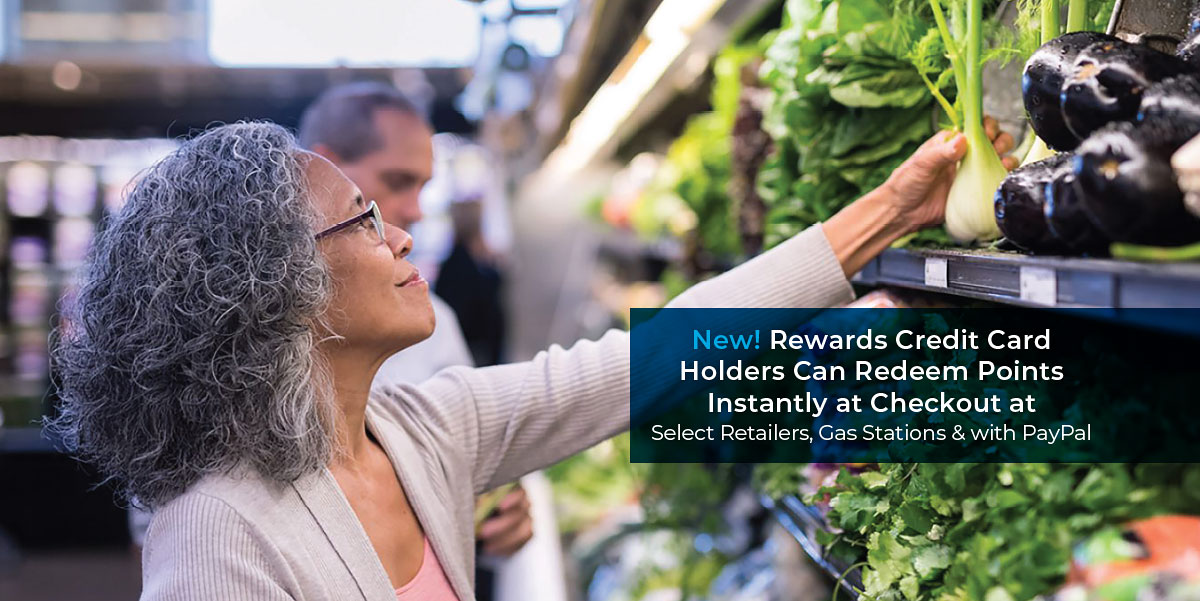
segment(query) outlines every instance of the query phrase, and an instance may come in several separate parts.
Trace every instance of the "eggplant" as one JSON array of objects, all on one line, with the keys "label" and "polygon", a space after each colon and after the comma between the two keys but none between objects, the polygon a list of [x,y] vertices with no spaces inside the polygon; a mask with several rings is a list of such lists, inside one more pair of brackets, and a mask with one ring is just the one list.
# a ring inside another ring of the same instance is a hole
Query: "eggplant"
[{"label": "eggplant", "polygon": [[1031,55],[1024,67],[1022,79],[1022,93],[1024,105],[1031,125],[1037,135],[1051,148],[1062,151],[1074,149],[1080,141],[1067,127],[1062,114],[1060,98],[1065,81],[1072,72],[1074,62],[1081,50],[1097,42],[1118,40],[1103,33],[1075,32],[1065,34],[1047,42]]},{"label": "eggplant", "polygon": [[1176,55],[1196,68],[1200,68],[1200,3],[1196,3],[1189,15],[1186,34],[1184,40],[1177,46]]},{"label": "eggplant", "polygon": [[1069,249],[1048,227],[1044,216],[1045,187],[1057,172],[1068,170],[1073,157],[1068,154],[1060,154],[1023,166],[1013,171],[1003,180],[994,197],[995,218],[1001,231],[1007,239],[1020,248],[1034,253],[1047,254],[1063,254]]},{"label": "eggplant", "polygon": [[1154,84],[1147,89],[1143,96],[1137,119],[1138,123],[1157,122],[1170,125],[1180,130],[1179,134],[1191,136],[1200,133],[1200,74],[1192,73],[1169,78]]},{"label": "eggplant", "polygon": [[1107,255],[1111,240],[1091,220],[1084,209],[1073,172],[1075,159],[1073,155],[1044,187],[1044,215],[1047,227],[1068,249],[1068,254],[1089,255]]},{"label": "eggplant", "polygon": [[1190,65],[1178,57],[1155,50],[1147,46],[1127,43],[1119,40],[1109,40],[1092,44],[1080,51],[1072,67],[1071,75],[1064,84],[1060,98],[1064,121],[1072,133],[1082,140],[1109,123],[1132,120],[1136,118],[1143,94],[1150,85],[1173,76],[1194,71]]},{"label": "eggplant", "polygon": [[1149,122],[1141,124],[1114,123],[1101,130],[1080,145],[1073,170],[1084,208],[1093,222],[1114,241],[1160,246],[1176,246],[1200,241],[1200,220],[1185,209],[1184,198],[1170,164],[1170,156],[1191,137],[1166,123]]}]

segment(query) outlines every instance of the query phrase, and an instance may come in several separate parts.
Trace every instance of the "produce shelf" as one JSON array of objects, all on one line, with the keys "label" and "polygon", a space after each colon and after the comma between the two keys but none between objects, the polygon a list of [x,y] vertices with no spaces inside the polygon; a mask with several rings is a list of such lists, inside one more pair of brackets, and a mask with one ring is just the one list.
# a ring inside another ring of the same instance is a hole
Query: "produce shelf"
[{"label": "produce shelf", "polygon": [[826,556],[822,547],[815,540],[816,533],[830,529],[823,516],[818,509],[803,503],[798,497],[788,496],[777,500],[763,496],[760,501],[774,515],[776,519],[795,540],[808,557],[820,568],[828,574],[841,589],[839,596],[847,595],[851,600],[859,598],[856,591],[862,588],[860,569],[848,570],[849,566],[835,559]]},{"label": "produce shelf", "polygon": [[1031,256],[1019,253],[989,250],[925,250],[889,249],[873,260],[854,278],[855,282],[870,285],[886,285],[930,291],[975,299],[1032,307],[1094,307],[1115,309],[1130,308],[1200,308],[1200,264],[1153,264],[1113,260]]}]

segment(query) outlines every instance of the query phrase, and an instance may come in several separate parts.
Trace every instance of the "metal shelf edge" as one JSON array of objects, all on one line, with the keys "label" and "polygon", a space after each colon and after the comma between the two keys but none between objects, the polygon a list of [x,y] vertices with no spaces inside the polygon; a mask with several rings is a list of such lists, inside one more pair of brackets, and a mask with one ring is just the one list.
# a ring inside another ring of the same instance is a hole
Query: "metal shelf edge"
[{"label": "metal shelf edge", "polygon": [[[853,281],[864,284],[899,286],[988,301],[1029,307],[1164,308],[1200,308],[1200,264],[1151,264],[1103,259],[1081,259],[1057,257],[1039,257],[992,251],[926,250],[890,249],[874,259]],[[1022,271],[1033,268],[1053,273],[1053,302],[1037,302],[1023,294]],[[925,267],[930,258],[946,262],[945,286],[927,281]]]},{"label": "metal shelf edge", "polygon": [[861,588],[861,572],[857,569],[852,570],[836,561],[826,557],[823,548],[812,537],[809,531],[826,530],[830,529],[816,509],[803,503],[798,497],[790,496],[777,500],[764,495],[760,498],[763,506],[769,510],[780,524],[793,538],[809,558],[836,583],[850,599],[859,599],[854,586]]}]

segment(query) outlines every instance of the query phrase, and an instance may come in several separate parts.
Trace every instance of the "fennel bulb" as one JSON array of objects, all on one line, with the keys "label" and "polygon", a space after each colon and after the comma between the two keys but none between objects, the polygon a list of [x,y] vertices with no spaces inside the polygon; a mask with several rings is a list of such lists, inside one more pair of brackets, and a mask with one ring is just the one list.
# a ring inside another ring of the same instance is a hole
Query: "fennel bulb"
[{"label": "fennel bulb", "polygon": [[959,243],[993,240],[1001,235],[994,214],[994,196],[1007,172],[986,133],[983,124],[983,29],[982,0],[951,0],[951,8],[956,19],[954,34],[943,13],[939,0],[930,0],[937,26],[945,44],[958,91],[957,100],[961,107],[961,128],[966,138],[968,147],[949,192],[945,215],[945,227],[952,238]]},{"label": "fennel bulb", "polygon": [[952,238],[959,243],[993,240],[1001,235],[994,214],[994,195],[1008,172],[980,127],[982,142],[974,141],[968,135],[968,150],[959,167],[954,181],[949,192],[945,213],[945,227]]}]

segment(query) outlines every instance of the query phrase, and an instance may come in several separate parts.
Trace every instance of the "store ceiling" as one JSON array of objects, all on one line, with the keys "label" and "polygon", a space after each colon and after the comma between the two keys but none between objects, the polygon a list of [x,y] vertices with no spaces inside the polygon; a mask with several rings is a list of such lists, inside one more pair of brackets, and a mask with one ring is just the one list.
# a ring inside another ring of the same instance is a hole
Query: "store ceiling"
[{"label": "store ceiling", "polygon": [[544,139],[543,143],[547,149],[561,140],[574,117],[578,114],[620,62],[640,34],[647,21],[662,0],[595,0],[591,6],[591,16],[584,25],[590,29],[587,41],[579,53],[575,69],[571,70],[571,78],[563,82],[560,92],[559,104],[562,114],[558,128]]},{"label": "store ceiling", "polygon": [[[321,92],[331,86],[355,80],[393,81],[413,75],[412,70],[372,69],[225,69],[213,66],[156,67],[152,66],[91,66],[60,63],[56,65],[0,65],[0,135],[30,134],[81,137],[121,137],[176,136],[212,123],[264,118],[295,127],[304,108]],[[450,104],[462,90],[470,73],[455,69],[420,69],[433,88],[432,118],[439,131],[464,133],[473,128]]]},{"label": "store ceiling", "polygon": [[[260,36],[234,35],[233,39],[248,42],[230,50],[230,34],[214,37],[218,24],[230,29],[230,13],[249,9],[235,0],[97,0],[85,4],[74,0],[0,0],[0,135],[22,134],[129,137],[174,135],[215,122],[263,118],[294,126],[304,107],[329,86],[354,80],[388,80],[407,92],[416,78],[430,107],[435,127],[441,131],[467,134],[475,129],[453,106],[474,72],[486,72],[506,39],[545,42],[536,19],[554,18],[576,0],[478,0],[447,2],[445,8],[480,16],[478,63],[471,68],[419,54],[428,45],[429,28],[397,38],[396,34],[422,18],[447,25],[446,38],[461,20],[452,21],[420,0],[374,4],[358,1],[334,8],[316,1],[292,5],[286,0],[261,3],[277,13],[286,33],[291,26],[312,25],[314,16],[328,15],[334,26],[301,37],[316,37],[308,49],[323,49],[334,58],[318,60],[271,37],[280,33],[264,24]],[[233,61],[231,52],[257,48],[276,58],[284,47],[283,60],[261,60],[257,55]],[[372,41],[381,53],[363,55],[363,44]],[[386,17],[367,22],[362,15],[377,13]],[[399,22],[397,12],[414,17]],[[295,15],[280,7],[295,7]]]}]

